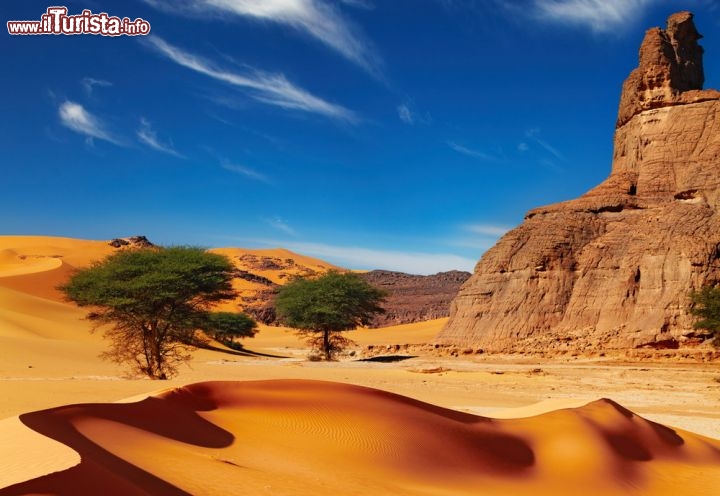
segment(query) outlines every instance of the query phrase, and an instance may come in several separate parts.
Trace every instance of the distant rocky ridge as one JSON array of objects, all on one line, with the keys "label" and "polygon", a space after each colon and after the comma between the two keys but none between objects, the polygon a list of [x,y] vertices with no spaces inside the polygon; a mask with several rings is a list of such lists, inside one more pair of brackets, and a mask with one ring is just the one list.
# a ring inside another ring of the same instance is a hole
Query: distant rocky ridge
[{"label": "distant rocky ridge", "polygon": [[145,248],[157,246],[148,240],[146,236],[131,236],[133,237],[116,238],[107,243],[114,248],[128,247]]},{"label": "distant rocky ridge", "polygon": [[442,272],[434,275],[422,276],[382,270],[374,270],[360,275],[368,283],[387,292],[387,296],[383,306],[386,312],[375,317],[369,327],[381,327],[425,321],[449,316],[451,302],[457,294],[460,286],[472,275],[468,272],[456,271]]},{"label": "distant rocky ridge", "polygon": [[649,29],[640,49],[639,64],[624,83],[618,115],[611,175],[602,183],[579,198],[530,211],[522,224],[508,233],[484,255],[452,304],[450,321],[438,337],[439,343],[481,347],[486,351],[589,350],[680,347],[701,344],[706,336],[692,328],[689,291],[720,280],[720,92],[703,89],[702,49],[697,42],[700,37],[688,11],[669,16],[666,29]]},{"label": "distant rocky ridge", "polygon": [[[369,325],[373,328],[426,321],[449,316],[450,304],[462,284],[472,275],[468,272],[450,271],[428,276],[412,275],[404,273],[381,270],[377,270],[359,274],[368,283],[386,292],[387,296],[382,306],[386,312],[376,316]],[[277,324],[277,319],[273,306],[273,300],[280,285],[254,274],[240,269],[235,276],[264,285],[246,293],[241,297],[241,306],[244,311],[260,322],[267,324]]]}]

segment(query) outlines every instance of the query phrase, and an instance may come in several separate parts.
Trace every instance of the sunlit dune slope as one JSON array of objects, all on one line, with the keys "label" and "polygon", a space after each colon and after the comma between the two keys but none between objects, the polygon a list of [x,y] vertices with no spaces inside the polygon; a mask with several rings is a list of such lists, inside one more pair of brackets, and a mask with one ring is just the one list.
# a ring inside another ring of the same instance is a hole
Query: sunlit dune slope
[{"label": "sunlit dune slope", "polygon": [[564,409],[525,419],[493,420],[445,409],[378,390],[330,382],[277,380],[250,382],[214,382],[194,384],[131,404],[90,404],[69,406],[22,415],[21,420],[28,426],[67,445],[80,454],[83,462],[72,468],[0,490],[0,495],[38,494],[171,495],[264,494],[289,495],[344,494],[444,495],[573,494],[593,495],[648,494],[667,495],[710,494],[720,483],[720,442],[654,424],[608,400],[600,400],[575,409]]},{"label": "sunlit dune slope", "polygon": [[233,281],[233,288],[237,291],[239,296],[236,300],[219,305],[219,309],[229,311],[235,311],[239,309],[262,308],[271,297],[271,292],[274,285],[282,285],[297,277],[309,277],[325,273],[330,270],[345,271],[343,269],[318,259],[298,254],[282,248],[268,249],[216,248],[208,251],[224,255],[229,258],[237,269],[236,276]]},{"label": "sunlit dune slope", "polygon": [[60,259],[64,262],[76,267],[89,265],[93,261],[100,259],[117,250],[111,246],[105,241],[85,240],[70,238],[43,236],[0,236],[0,252],[5,254],[0,256],[0,267],[16,259],[16,262],[29,264],[36,260],[45,258],[50,259]]},{"label": "sunlit dune slope", "polygon": [[63,295],[57,290],[57,286],[65,282],[76,268],[84,267],[117,251],[105,241],[94,241],[55,237],[33,236],[0,236],[0,286],[54,301],[63,301]]},{"label": "sunlit dune slope", "polygon": [[[105,242],[34,236],[0,236],[0,373],[16,376],[21,371],[24,376],[30,375],[29,368],[37,371],[38,375],[89,372],[96,374],[106,373],[111,368],[99,365],[97,356],[104,348],[101,337],[90,333],[90,324],[83,320],[85,312],[66,302],[56,287],[67,280],[75,267],[85,266],[112,253],[115,249]],[[88,367],[77,366],[88,363]]]},{"label": "sunlit dune slope", "polygon": [[281,284],[285,283],[289,277],[296,275],[311,275],[315,273],[321,273],[331,270],[346,270],[319,259],[299,254],[283,248],[263,249],[223,248],[215,248],[208,251],[224,255],[233,260],[236,265],[251,271],[256,271],[276,283]]}]

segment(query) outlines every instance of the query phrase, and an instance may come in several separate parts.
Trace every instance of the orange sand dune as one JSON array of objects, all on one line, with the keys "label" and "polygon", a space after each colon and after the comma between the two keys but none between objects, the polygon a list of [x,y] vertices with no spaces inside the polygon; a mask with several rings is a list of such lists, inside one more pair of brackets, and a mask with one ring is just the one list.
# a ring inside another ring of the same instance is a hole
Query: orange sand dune
[{"label": "orange sand dune", "polygon": [[[299,254],[283,248],[261,249],[229,248],[216,248],[208,250],[211,252],[222,254],[232,259],[246,255],[253,255],[259,258],[265,257],[273,259],[289,260],[293,260],[296,265],[318,271],[319,272],[324,272],[331,269],[340,270],[346,270],[319,259]],[[273,272],[281,269],[264,269],[270,273],[268,277],[272,278]],[[282,283],[282,279],[274,282]]]},{"label": "orange sand dune", "polygon": [[297,380],[244,382],[211,382],[189,385],[135,403],[73,405],[21,415],[23,424],[74,449],[82,458],[80,465],[0,490],[0,496],[32,494],[174,495],[261,494],[290,495],[343,494],[416,495],[515,495],[520,494],[647,495],[710,494],[720,485],[720,442],[668,428],[643,419],[609,400],[599,400],[578,408],[560,410],[524,419],[495,420],[450,410],[375,389],[328,382]]},{"label": "orange sand dune", "polygon": [[67,281],[71,273],[77,268],[89,266],[92,262],[103,259],[117,250],[104,241],[94,241],[55,237],[37,236],[0,236],[0,286],[55,301],[63,301],[63,295],[55,288]]},{"label": "orange sand dune", "polygon": [[59,259],[75,267],[87,266],[92,262],[103,258],[117,250],[104,241],[85,240],[70,238],[43,236],[0,236],[0,251],[5,251],[5,256],[0,256],[0,276],[3,263],[13,262],[12,253],[7,252],[14,252],[15,258],[24,261],[30,262],[34,259],[46,258],[51,259]]},{"label": "orange sand dune", "polygon": [[[208,251],[226,256],[230,259],[238,270],[247,272],[251,277],[258,276],[274,284],[284,285],[294,277],[305,277],[324,273],[330,270],[345,270],[316,258],[305,256],[281,248],[267,249],[217,248]],[[219,304],[218,310],[235,311],[248,305],[243,299],[255,300],[259,293],[268,290],[271,286],[258,282],[237,277],[233,281],[233,287],[239,296],[236,300]],[[248,304],[252,307],[253,303]]]},{"label": "orange sand dune", "polygon": [[[118,251],[106,241],[97,241],[45,236],[0,236],[0,286],[56,301],[63,301],[63,296],[56,288],[66,281],[75,269],[85,267]],[[292,252],[282,248],[268,249],[218,248],[209,251],[227,256],[238,269],[268,280],[276,284],[284,284],[293,277],[325,273],[329,270],[345,270],[321,260]],[[239,295],[237,299],[220,304],[218,310],[237,311],[245,305],[243,298],[254,298],[257,293],[268,288],[265,284],[241,278],[235,278],[232,285]]]}]

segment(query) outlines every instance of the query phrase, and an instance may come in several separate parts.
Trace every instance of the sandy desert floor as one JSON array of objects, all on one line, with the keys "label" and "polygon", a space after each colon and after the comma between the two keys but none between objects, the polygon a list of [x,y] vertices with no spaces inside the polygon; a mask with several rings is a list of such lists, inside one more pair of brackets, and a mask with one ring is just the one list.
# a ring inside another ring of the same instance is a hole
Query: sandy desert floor
[{"label": "sandy desert floor", "polygon": [[[122,368],[97,358],[106,346],[100,333],[91,333],[82,311],[64,302],[54,288],[76,267],[112,252],[104,243],[50,238],[0,237],[0,420],[0,488],[66,469],[44,486],[0,490],[0,494],[29,494],[58,488],[56,494],[81,494],[71,481],[86,480],[117,487],[117,494],[140,494],[137,483],[155,489],[154,494],[475,494],[480,484],[486,494],[571,494],[579,490],[591,494],[712,494],[720,478],[720,363],[627,363],[576,358],[541,362],[516,356],[414,357],[392,362],[346,360],[330,363],[305,361],[306,345],[289,329],[266,327],[245,345],[253,354],[198,350],[176,378],[164,382],[126,378]],[[431,342],[445,321],[349,332],[359,346]],[[62,405],[119,402],[123,404],[68,407]],[[374,388],[413,399],[406,399],[357,387]],[[645,421],[633,413],[676,429],[670,430]],[[185,439],[197,427],[203,439]],[[196,467],[202,477],[188,476],[188,466]],[[165,426],[163,414],[180,418]],[[498,420],[537,416],[524,420]]]}]

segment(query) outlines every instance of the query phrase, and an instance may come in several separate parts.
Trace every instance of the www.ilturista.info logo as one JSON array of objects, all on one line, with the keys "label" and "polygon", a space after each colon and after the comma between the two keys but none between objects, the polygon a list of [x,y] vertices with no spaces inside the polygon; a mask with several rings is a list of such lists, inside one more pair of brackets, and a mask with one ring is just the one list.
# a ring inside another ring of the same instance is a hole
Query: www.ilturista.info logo
[{"label": "www.ilturista.info logo", "polygon": [[150,23],[139,17],[133,21],[126,17],[122,18],[110,16],[106,13],[94,14],[85,8],[80,15],[68,15],[68,8],[59,6],[47,8],[46,13],[42,15],[40,21],[7,21],[8,32],[12,35],[69,35],[86,34],[106,36],[120,36],[124,35],[133,36],[150,34]]}]

